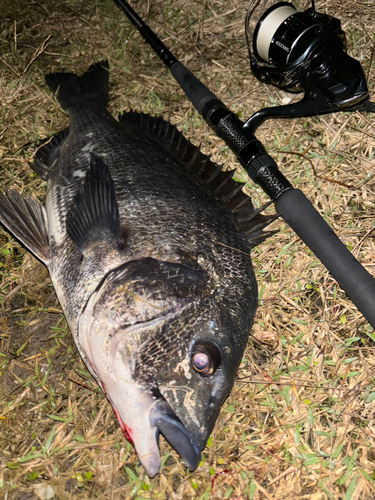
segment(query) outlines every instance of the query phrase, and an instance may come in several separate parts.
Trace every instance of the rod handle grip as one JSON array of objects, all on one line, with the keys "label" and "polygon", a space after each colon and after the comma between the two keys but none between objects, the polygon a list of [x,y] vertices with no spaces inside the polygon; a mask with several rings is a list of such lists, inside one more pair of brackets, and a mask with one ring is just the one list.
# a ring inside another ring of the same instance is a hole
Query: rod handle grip
[{"label": "rod handle grip", "polygon": [[275,206],[278,213],[314,253],[325,266],[373,328],[375,329],[375,280],[355,258],[337,236],[332,229],[324,220],[301,191],[297,189],[290,189],[282,194],[276,201]]}]

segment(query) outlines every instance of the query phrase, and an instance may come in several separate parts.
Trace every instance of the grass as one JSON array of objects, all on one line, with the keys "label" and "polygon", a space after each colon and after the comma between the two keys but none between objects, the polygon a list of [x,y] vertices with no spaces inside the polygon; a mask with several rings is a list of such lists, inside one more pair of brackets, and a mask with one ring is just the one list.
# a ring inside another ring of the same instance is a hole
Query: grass
[{"label": "grass", "polygon": [[[217,499],[373,499],[375,495],[375,333],[322,265],[281,219],[274,224],[280,232],[252,252],[259,285],[260,304],[232,393],[225,403],[197,470],[189,474],[176,454],[162,439],[163,468],[153,480],[147,478],[130,445],[124,439],[111,409],[79,358],[44,267],[3,231],[0,237],[0,497],[7,500],[68,499]],[[131,108],[167,118],[227,168],[238,166],[231,153],[197,115],[168,72],[109,0],[87,3],[75,0],[31,2],[3,0],[0,16],[0,152],[2,189],[12,189],[44,199],[46,186],[26,165],[36,151],[35,142],[67,126],[67,118],[44,86],[44,74],[56,70],[84,71],[91,62],[107,57],[111,64],[111,113]],[[302,189],[363,265],[374,275],[375,182],[374,129],[372,114],[338,113],[321,117],[268,121],[256,133],[293,185]],[[242,27],[248,3],[240,1],[213,1],[160,0],[133,4],[180,60],[244,119],[263,106],[285,102],[285,92],[259,84],[250,73]],[[375,12],[372,1],[316,1],[316,9],[340,16],[348,38],[348,51],[362,61],[373,101]],[[239,169],[235,178],[248,181],[247,188],[257,206],[267,200]]]}]

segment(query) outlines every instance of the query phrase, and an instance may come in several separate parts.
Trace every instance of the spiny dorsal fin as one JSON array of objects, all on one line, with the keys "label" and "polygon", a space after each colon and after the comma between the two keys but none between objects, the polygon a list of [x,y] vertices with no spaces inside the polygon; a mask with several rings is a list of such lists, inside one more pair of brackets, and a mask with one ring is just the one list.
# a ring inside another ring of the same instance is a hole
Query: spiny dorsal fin
[{"label": "spiny dorsal fin", "polygon": [[0,222],[27,248],[39,259],[47,266],[50,259],[50,254],[46,215],[44,207],[36,200],[28,197],[24,198],[18,193],[14,191],[9,191],[4,194],[0,192]]},{"label": "spiny dorsal fin", "polygon": [[203,183],[224,202],[231,212],[236,215],[237,221],[247,237],[251,247],[255,246],[276,231],[263,232],[264,228],[278,217],[277,215],[263,216],[259,213],[271,203],[264,206],[255,211],[251,198],[242,191],[244,184],[233,179],[234,171],[222,171],[221,166],[213,162],[187,139],[183,135],[176,127],[161,118],[155,118],[145,114],[131,111],[119,115],[119,121],[139,127],[146,133],[157,139],[175,156],[186,164],[188,169],[199,181]]},{"label": "spiny dorsal fin", "polygon": [[247,210],[248,214],[246,215],[241,213],[242,216],[240,220],[238,220],[240,226],[247,238],[249,242],[251,248],[255,247],[267,238],[278,232],[277,230],[269,231],[263,231],[267,226],[278,218],[279,214],[266,215],[262,215],[261,212],[267,208],[267,207],[273,203],[270,201],[263,205],[257,210],[253,209],[251,212]]},{"label": "spiny dorsal fin", "polygon": [[36,153],[32,162],[29,163],[30,166],[42,179],[47,180],[48,176],[48,172],[53,165],[58,156],[59,151],[64,141],[69,134],[69,128],[66,128],[49,138],[42,140],[39,144],[39,148]]},{"label": "spiny dorsal fin", "polygon": [[120,225],[118,209],[113,181],[108,168],[102,158],[94,154],[91,154],[90,167],[87,173],[82,187],[75,196],[73,200],[71,209],[67,215],[66,224],[67,234],[80,250],[84,254],[87,249],[98,243],[106,242],[114,248],[121,248],[119,232]]}]

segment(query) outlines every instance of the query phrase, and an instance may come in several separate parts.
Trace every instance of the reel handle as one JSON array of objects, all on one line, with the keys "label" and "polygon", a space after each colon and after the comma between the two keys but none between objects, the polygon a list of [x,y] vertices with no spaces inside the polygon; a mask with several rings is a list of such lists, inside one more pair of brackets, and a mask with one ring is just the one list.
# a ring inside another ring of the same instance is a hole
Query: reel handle
[{"label": "reel handle", "polygon": [[326,104],[316,101],[315,101],[305,96],[301,100],[295,103],[265,108],[257,111],[248,119],[244,125],[244,128],[255,134],[256,129],[267,120],[271,118],[291,118],[307,116],[313,116],[333,112],[338,110],[327,108]]}]

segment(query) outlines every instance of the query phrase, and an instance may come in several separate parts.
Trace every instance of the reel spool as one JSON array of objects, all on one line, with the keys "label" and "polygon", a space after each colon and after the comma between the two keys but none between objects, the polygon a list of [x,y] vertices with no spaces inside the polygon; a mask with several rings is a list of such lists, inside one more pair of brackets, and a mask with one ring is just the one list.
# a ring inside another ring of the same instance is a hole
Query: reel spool
[{"label": "reel spool", "polygon": [[302,100],[294,104],[264,109],[255,114],[247,121],[245,126],[253,131],[267,118],[280,117],[311,116],[346,109],[359,109],[357,105],[369,97],[365,76],[359,62],[351,57],[346,52],[345,34],[338,18],[316,12],[314,4],[303,12],[298,12],[290,2],[279,2],[268,9],[260,18],[251,37],[250,28],[250,20],[257,0],[254,0],[250,6],[246,17],[245,30],[251,69],[254,75],[263,83],[272,84],[288,92],[305,92]]}]

